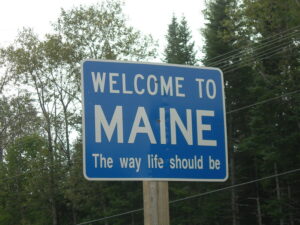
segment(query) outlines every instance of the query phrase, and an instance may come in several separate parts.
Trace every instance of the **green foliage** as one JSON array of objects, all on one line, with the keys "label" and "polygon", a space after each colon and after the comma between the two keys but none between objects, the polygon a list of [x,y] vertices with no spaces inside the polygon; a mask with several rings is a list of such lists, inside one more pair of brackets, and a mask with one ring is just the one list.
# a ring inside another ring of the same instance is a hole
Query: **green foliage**
[{"label": "green foliage", "polygon": [[[29,28],[20,32],[14,44],[0,50],[0,63],[1,69],[5,68],[5,76],[1,76],[0,87],[0,224],[11,225],[19,224],[26,225],[55,225],[74,224],[105,217],[143,207],[141,182],[94,182],[86,181],[82,172],[82,144],[79,138],[75,140],[74,133],[81,134],[80,87],[80,61],[85,58],[135,60],[151,60],[156,54],[156,45],[150,36],[145,36],[126,24],[126,18],[122,11],[122,4],[118,1],[105,1],[100,4],[88,7],[81,7],[61,11],[61,15],[53,25],[55,30],[41,39]],[[189,196],[212,191],[224,187],[298,168],[300,157],[300,96],[298,91],[300,86],[299,72],[300,68],[299,38],[300,4],[294,0],[281,1],[265,0],[212,0],[207,3],[206,15],[207,23],[203,33],[205,39],[203,63],[207,66],[219,66],[224,73],[227,112],[240,108],[241,110],[227,114],[230,178],[227,182],[220,184],[170,182],[170,200],[175,200]],[[171,217],[171,224],[217,224],[246,224],[286,224],[295,225],[299,221],[300,181],[299,172],[216,192],[199,197],[172,203],[170,207]],[[165,62],[192,65],[196,63],[194,44],[184,16],[179,22],[174,15],[166,35],[168,44],[165,50]],[[97,224],[143,224],[142,212],[103,221]],[[5,96],[4,90],[11,88],[11,83],[24,88],[14,97]],[[252,107],[242,108],[248,105]]]},{"label": "green foliage", "polygon": [[[194,42],[192,42],[192,37],[185,17],[181,18],[179,23],[174,15],[168,28],[168,32],[166,36],[167,42],[167,46],[164,52],[165,57],[164,61],[167,63],[179,64],[192,65],[196,65],[196,53],[194,49]],[[192,224],[194,211],[192,205],[187,205],[183,207],[181,205],[178,207],[171,207],[171,215],[174,215],[174,221],[176,221],[176,224]],[[194,185],[183,183],[177,182],[173,182],[169,184],[170,199],[174,200],[181,198],[188,195],[193,191]],[[187,217],[182,215],[190,215]]]},{"label": "green foliage", "polygon": [[[297,103],[299,100],[299,95],[286,97],[268,104],[255,107],[252,111],[252,116],[249,124],[252,130],[251,138],[260,149],[258,152],[268,162],[272,163],[281,161],[280,159],[285,158],[285,154],[292,155],[297,145],[295,139],[298,135],[299,129],[297,116],[295,117],[298,111]],[[289,34],[283,34],[281,39],[280,35],[275,44],[267,46],[274,49],[278,45],[282,47],[268,57],[262,60],[257,61],[255,71],[255,84],[252,88],[253,95],[257,95],[257,101],[277,96],[296,90],[299,86],[298,72],[299,68],[299,47],[295,42],[299,37]],[[253,35],[258,43],[265,44],[264,38],[275,34],[279,31],[291,29],[296,25],[296,18],[300,18],[297,12],[296,14],[294,8],[300,7],[293,1],[286,3],[279,1],[273,4],[273,1],[245,1],[245,6],[244,11],[248,18],[249,26],[253,26]],[[286,162],[282,161],[286,168]],[[262,49],[259,51],[266,51],[266,49]],[[266,167],[271,167],[267,163]],[[290,16],[282,16],[286,14]],[[255,53],[260,55],[260,52]],[[293,145],[288,144],[293,142]]]},{"label": "green foliage", "polygon": [[46,208],[47,204],[47,182],[49,163],[47,160],[47,156],[48,152],[46,148],[46,141],[42,138],[36,135],[26,136],[19,139],[13,144],[8,147],[6,156],[1,168],[1,174],[2,174],[0,183],[3,196],[1,198],[0,215],[4,214],[4,217],[0,216],[0,221],[4,224],[49,224],[48,216],[47,216],[50,210]]},{"label": "green foliage", "polygon": [[14,143],[15,139],[19,138],[25,135],[33,134],[38,132],[41,122],[40,118],[38,117],[36,109],[35,110],[33,100],[28,93],[23,95],[20,95],[16,97],[8,98],[4,96],[0,99],[0,115],[1,113],[0,122],[0,162],[2,162],[2,158],[6,148],[7,148],[7,145]]},{"label": "green foliage", "polygon": [[[228,111],[278,96],[299,89],[299,47],[296,43],[299,38],[295,26],[299,25],[299,13],[294,9],[300,6],[294,1],[252,1],[216,0],[209,2],[206,12],[206,16],[209,21],[203,33],[205,37],[205,43],[204,51],[206,56],[203,62],[208,66],[217,65],[224,71],[226,100],[226,107]],[[298,148],[299,127],[297,118],[299,95],[292,95],[251,107],[251,109],[235,112],[228,115],[228,137],[231,165],[234,161],[235,168],[231,169],[231,182],[241,182],[273,174],[277,171],[284,171],[297,168]],[[252,222],[238,219],[249,215],[248,209],[252,207],[253,212],[264,224],[285,223],[285,222],[294,223],[294,214],[282,205],[284,201],[291,202],[287,198],[287,184],[291,178],[283,177],[264,184],[260,183],[251,188],[244,187],[234,195],[239,197],[232,200],[237,204],[238,210],[232,213],[233,223],[237,224],[242,221],[246,224]],[[260,198],[259,206],[254,200]],[[286,30],[291,32],[279,33]],[[274,169],[274,165],[278,166],[277,170]],[[260,206],[262,212],[258,212]]]},{"label": "green foliage", "polygon": [[173,15],[171,23],[169,26],[168,30],[168,34],[166,35],[167,41],[167,46],[165,50],[165,57],[164,61],[167,63],[181,64],[190,65],[195,65],[196,63],[196,54],[194,50],[194,42],[192,42],[192,38],[191,33],[188,27],[187,21],[186,21],[185,17],[182,17],[180,22],[177,22],[177,18]]},{"label": "green foliage", "polygon": [[62,10],[59,19],[54,25],[56,32],[64,41],[72,46],[76,48],[76,57],[81,60],[87,58],[102,59],[125,60],[140,60],[154,57],[156,53],[155,45],[151,36],[144,36],[132,27],[126,24],[126,19],[122,11],[122,4],[118,1],[105,0],[100,4],[87,7],[74,8],[68,11]]},{"label": "green foliage", "polygon": [[[0,221],[6,224],[75,224],[80,221],[103,217],[128,208],[134,209],[137,205],[141,206],[141,193],[141,186],[135,183],[123,184],[121,192],[118,184],[104,183],[90,183],[83,178],[81,160],[74,158],[81,155],[81,149],[72,144],[72,137],[75,133],[79,134],[81,130],[80,89],[80,61],[87,58],[104,59],[133,60],[145,60],[154,58],[156,54],[156,45],[150,36],[145,36],[126,23],[126,19],[122,11],[122,4],[118,1],[106,1],[99,4],[87,7],[74,8],[68,11],[62,10],[59,18],[53,25],[54,31],[41,39],[30,29],[26,28],[20,32],[14,44],[1,50],[0,60],[1,66],[5,66],[7,72],[5,78],[25,89],[23,92],[30,93],[31,98],[18,101],[19,105],[15,106],[9,99],[3,98],[0,103],[2,112],[1,123],[5,129],[1,129],[0,150],[4,158],[1,164],[1,176],[7,183],[0,181],[5,187],[0,191],[1,199]],[[114,224],[123,224],[127,221],[141,220],[141,216],[133,215],[132,217],[116,220]],[[26,136],[36,132],[41,136],[30,138]],[[1,80],[0,87],[2,93],[3,85],[7,84],[6,80]],[[13,174],[17,174],[16,180],[8,178]],[[38,144],[38,138],[43,139],[43,144]],[[36,119],[38,114],[40,118],[40,122]],[[16,145],[13,143],[17,139]]]}]

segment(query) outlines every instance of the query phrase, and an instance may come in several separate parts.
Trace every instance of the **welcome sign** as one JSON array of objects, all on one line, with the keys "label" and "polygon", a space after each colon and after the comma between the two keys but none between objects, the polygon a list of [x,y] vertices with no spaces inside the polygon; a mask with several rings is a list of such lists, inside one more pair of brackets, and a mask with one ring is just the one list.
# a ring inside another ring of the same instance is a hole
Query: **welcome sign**
[{"label": "welcome sign", "polygon": [[83,153],[84,175],[89,180],[169,180],[192,181],[225,181],[228,176],[226,129],[223,76],[220,69],[166,64],[156,64],[110,61],[85,60],[82,64],[82,91],[83,113]]}]

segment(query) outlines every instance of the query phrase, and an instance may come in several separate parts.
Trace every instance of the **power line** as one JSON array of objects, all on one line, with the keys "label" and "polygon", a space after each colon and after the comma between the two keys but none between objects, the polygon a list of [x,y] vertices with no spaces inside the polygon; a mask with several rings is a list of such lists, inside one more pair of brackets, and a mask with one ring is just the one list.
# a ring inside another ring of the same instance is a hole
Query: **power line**
[{"label": "power line", "polygon": [[282,95],[266,99],[267,100],[263,100],[249,105],[238,108],[227,112],[225,113],[229,114],[234,113],[239,111],[247,109],[252,107],[255,106],[267,103],[272,101],[275,100],[285,97],[292,95],[294,95],[300,93],[300,89],[290,92],[287,93]]},{"label": "power line", "polygon": [[[292,30],[297,30],[295,29],[300,28],[300,25],[293,27],[286,30],[282,32],[278,33],[277,33],[274,35],[269,36],[260,40],[260,41],[264,41],[266,42],[264,43],[269,42],[265,40],[267,40],[270,39],[279,35],[284,35],[282,34],[288,33]],[[237,49],[239,48],[232,50],[223,54],[213,57],[206,61],[208,62],[213,61],[218,58],[228,55],[232,54],[232,56],[234,52],[237,52],[241,50]],[[250,47],[251,45],[255,45],[255,43],[252,43],[247,46]]]},{"label": "power line", "polygon": [[[269,36],[260,40],[261,41],[266,41],[263,43],[267,43],[270,42],[265,40],[267,40],[280,35],[285,35],[283,34],[287,35],[284,33],[290,33],[290,32],[299,28],[300,28],[300,25],[293,27],[286,30],[282,32],[278,33],[274,35]],[[231,54],[232,55],[238,54],[234,52],[238,52],[241,51],[241,50],[237,48],[237,49],[232,50],[223,54],[213,57],[206,61],[208,62],[212,61],[216,62],[215,59],[223,57]],[[257,43],[252,43],[245,47],[250,47],[256,44]],[[274,38],[277,39],[279,38]],[[208,64],[210,65],[209,62]],[[218,61],[220,60],[216,60]],[[236,54],[233,54],[234,53]]]},{"label": "power line", "polygon": [[275,174],[261,178],[237,184],[228,186],[226,187],[213,190],[202,193],[197,194],[193,195],[183,198],[171,201],[170,200],[170,204],[176,203],[178,202],[187,200],[195,198],[202,197],[202,196],[218,192],[234,188],[239,187],[250,184],[273,178],[281,176],[286,175],[297,172],[300,172],[300,168],[296,168],[298,169],[295,169],[287,171],[280,173]]},{"label": "power line", "polygon": [[[173,204],[179,202],[200,197],[214,193],[254,183],[280,176],[286,175],[300,171],[300,167],[299,169],[292,170],[277,174],[272,175],[258,179],[246,182],[217,189],[185,197],[186,198],[177,199],[169,202],[169,204]],[[300,90],[296,90],[276,97],[271,98],[261,101],[229,111],[227,114],[233,113],[273,101],[290,95],[299,94]],[[288,46],[289,44],[282,43],[274,47],[270,48],[262,53],[256,55],[257,58],[254,60],[260,60],[271,57],[271,56],[279,53],[283,48]],[[133,210],[126,212],[117,214],[110,216],[81,223],[76,225],[82,225],[97,222],[103,221],[114,218],[126,215],[143,211],[143,207],[138,209]],[[299,33],[299,31],[296,31],[284,36],[284,38],[280,37],[253,48],[252,50],[258,50],[270,45],[278,42],[293,36]],[[222,64],[220,63],[224,62],[228,59],[234,59],[246,53],[241,52],[221,60],[219,60],[209,65],[209,66]],[[21,176],[35,172],[38,172],[44,169],[44,168],[35,170],[25,172],[27,173],[20,174],[3,179],[2,180],[12,179]],[[225,66],[224,71],[231,72],[240,68],[243,67],[244,63],[238,67],[233,67],[235,68],[229,69],[235,64],[230,64],[232,65]],[[246,65],[253,61],[250,56],[245,62],[249,62]],[[274,35],[275,36],[285,33],[283,31],[282,33]],[[229,55],[227,53],[222,55]],[[237,49],[233,51],[238,51]],[[222,57],[221,55],[217,57]]]},{"label": "power line", "polygon": [[[290,33],[284,32],[275,35],[272,37],[277,36],[286,33],[284,37],[280,36],[272,40],[265,42],[262,44],[258,44],[257,47],[245,47],[245,49],[241,50],[233,50],[235,51],[239,51],[238,53],[230,55],[229,53],[226,53],[222,55],[217,56],[220,57],[224,55],[229,55],[226,59],[222,59],[207,65],[210,66],[216,66],[223,63],[227,63],[228,64],[222,67],[221,65],[220,65],[223,72],[226,73],[232,72],[236,70],[251,64],[251,62],[258,61],[269,58],[272,56],[277,54],[283,51],[286,47],[290,47],[291,43],[289,42],[282,42],[284,40],[288,38],[292,38],[293,36],[298,35],[300,31],[295,29],[300,27],[299,25],[295,27],[288,30],[293,30]],[[273,45],[280,41],[283,43],[280,43],[274,46],[268,48],[261,52],[256,54],[255,53],[257,51],[266,47],[270,45]],[[229,61],[234,61],[234,59],[238,59],[238,61],[233,62],[229,64],[228,65]],[[262,39],[262,41],[266,40],[271,38],[264,38],[266,39]],[[248,52],[247,54],[247,50],[251,52],[250,56]],[[235,65],[239,63],[241,64],[239,65]],[[255,59],[253,55],[254,55],[255,54]],[[244,57],[244,59],[241,58]]]},{"label": "power line", "polygon": [[[265,56],[265,57],[254,59],[252,61],[248,61],[247,63],[247,61],[243,63],[238,66],[235,67],[231,69],[225,70],[224,73],[227,73],[235,71],[239,69],[248,65],[250,65],[250,63],[254,61],[258,61],[258,60],[260,61],[264,59],[267,59],[277,54],[282,52],[283,49],[282,48],[278,50],[279,51],[274,52],[270,55]],[[287,47],[286,45],[285,47]]]},{"label": "power line", "polygon": [[143,208],[138,208],[140,209],[137,209],[129,211],[122,213],[116,214],[111,216],[105,217],[102,218],[89,221],[78,224],[75,225],[84,225],[96,222],[99,222],[114,218],[130,214],[135,213],[142,211],[143,211]]},{"label": "power line", "polygon": [[[272,47],[260,54],[256,55],[256,59],[252,59],[248,56],[249,58],[240,65],[230,69],[230,67],[234,66],[236,63],[226,66],[222,68],[224,73],[227,73],[232,72],[238,69],[250,64],[252,62],[250,61],[262,60],[270,57],[281,52],[283,48],[289,46],[289,43],[285,45],[284,44],[286,43],[281,43],[280,45]],[[296,90],[291,92],[278,96],[261,101],[245,106],[227,112],[227,114],[233,113],[250,108],[254,106],[264,104],[277,99],[291,95],[298,94],[300,90]],[[278,34],[268,37],[261,40],[266,40],[270,39],[279,35],[283,35],[285,33],[291,33],[286,35],[286,37],[289,37],[294,35],[300,32],[300,31],[293,31],[300,27],[300,25],[295,27],[294,27],[287,30]],[[267,44],[273,43],[278,39],[282,40],[286,38],[279,37],[274,39],[266,42],[265,43],[253,48],[253,50],[261,49],[262,47],[267,46],[269,45]],[[31,173],[40,171],[44,168],[41,169],[33,170],[20,174],[6,178],[0,179],[1,180],[7,180],[11,179]],[[232,57],[233,56],[235,57],[243,53],[237,53],[239,54],[234,54],[228,58]],[[229,54],[229,52],[224,54],[223,55],[223,56]],[[215,57],[213,58],[221,57],[222,55],[218,55],[220,56]],[[232,52],[235,51],[239,51],[237,50],[233,50]],[[289,32],[292,30],[293,32]],[[218,60],[221,62],[223,61]],[[214,63],[210,64],[213,65]],[[272,53],[271,55],[269,54]]]},{"label": "power line", "polygon": [[[259,61],[265,58],[268,58],[272,56],[281,52],[287,47],[291,46],[290,45],[289,43],[283,43],[279,45],[268,49],[265,51],[256,55],[254,56],[256,57],[250,56],[246,56],[245,59],[239,61],[231,64],[229,64],[220,68],[225,72],[223,73],[228,72],[228,70],[234,69],[235,70],[248,65],[252,62],[255,61]],[[239,63],[241,64],[236,66],[235,64],[237,64]]]},{"label": "power line", "polygon": [[[201,197],[207,195],[235,188],[250,184],[277,177],[291,174],[296,172],[300,172],[300,168],[299,168],[291,170],[280,173],[275,174],[261,178],[256,179],[249,181],[221,188],[205,192],[192,195],[182,198],[170,201],[169,200],[169,205],[172,204],[183,201]],[[137,209],[121,213],[110,216],[105,217],[88,221],[75,225],[84,225],[92,223],[97,222],[108,220],[114,218],[115,218],[126,215],[143,211],[144,208],[141,208]]]},{"label": "power line", "polygon": [[[210,64],[207,65],[211,66],[215,66],[228,62],[229,60],[233,60],[233,59],[242,57],[243,55],[247,55],[247,49],[249,52],[249,49],[252,53],[259,50],[264,48],[270,45],[273,45],[278,42],[282,42],[284,40],[288,38],[291,38],[296,35],[300,33],[300,31],[296,31],[292,33],[287,35],[261,44],[257,44],[257,46],[255,47],[250,48],[246,46],[246,47],[243,48],[240,52],[227,57],[219,60]],[[276,47],[279,45],[285,44],[285,42],[281,43],[280,43],[275,46]],[[286,43],[288,43],[287,41]]]},{"label": "power line", "polygon": [[[295,95],[300,93],[300,89],[297,90],[283,94],[282,95],[270,98],[260,101],[254,103],[249,105],[243,106],[239,108],[231,110],[225,113],[228,114],[229,114],[244,110],[245,110],[252,107],[259,105],[265,104],[272,101],[285,97]],[[32,171],[27,171],[21,174],[19,174],[5,178],[0,179],[0,180],[4,181],[16,178],[20,176],[27,175],[34,172],[39,172],[42,170],[44,170],[44,168],[40,168],[42,169],[30,170]]]}]

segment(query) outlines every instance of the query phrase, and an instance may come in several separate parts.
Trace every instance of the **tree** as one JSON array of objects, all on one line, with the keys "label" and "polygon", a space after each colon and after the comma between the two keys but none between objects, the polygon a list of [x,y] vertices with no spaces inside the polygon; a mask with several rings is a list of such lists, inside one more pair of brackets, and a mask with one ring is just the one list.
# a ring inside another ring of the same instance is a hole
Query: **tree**
[{"label": "tree", "polygon": [[[194,43],[192,40],[192,36],[187,23],[185,17],[181,18],[180,22],[178,22],[176,17],[173,16],[169,25],[166,37],[167,41],[167,46],[164,52],[164,62],[169,63],[189,65],[196,65],[196,53],[194,49]],[[176,217],[172,218],[178,224],[193,224],[197,215],[193,207],[190,205],[183,207],[180,205],[177,207],[170,207],[170,214],[176,215]],[[172,182],[169,186],[170,199],[177,199],[188,195],[197,191],[196,185],[179,182]],[[189,215],[187,216],[181,216],[183,215]]]},{"label": "tree", "polygon": [[194,42],[192,42],[192,36],[190,31],[186,20],[183,16],[178,24],[177,19],[174,15],[172,18],[171,24],[169,24],[168,30],[168,34],[166,35],[167,41],[167,46],[165,50],[165,57],[164,61],[167,63],[181,64],[190,65],[195,65],[196,63],[196,53],[194,50]]},{"label": "tree", "polygon": [[29,94],[20,94],[15,97],[7,97],[3,96],[0,100],[0,115],[1,113],[0,122],[0,163],[3,162],[3,155],[7,149],[7,146],[15,142],[16,139],[21,137],[27,135],[33,134],[39,131],[41,121],[37,114],[37,112],[34,106],[33,101]]},{"label": "tree", "polygon": [[64,42],[68,43],[76,48],[77,63],[86,58],[101,59],[128,60],[143,60],[154,57],[156,53],[155,44],[154,44],[151,36],[144,36],[132,27],[126,24],[126,19],[122,11],[122,5],[119,1],[107,0],[99,4],[87,7],[74,8],[68,11],[62,10],[60,17],[54,25],[55,30],[58,36],[61,37]]},{"label": "tree", "polygon": [[[8,76],[6,76],[5,71],[5,63],[3,53],[4,55],[4,53],[1,48],[0,51],[0,72],[1,70],[0,79],[0,95],[2,95],[4,88],[8,81]],[[5,72],[2,72],[3,71]]]},{"label": "tree", "polygon": [[[203,34],[205,38],[205,45],[204,47],[205,57],[203,61],[204,65],[210,66],[210,63],[213,63],[215,58],[218,59],[219,55],[229,52],[233,50],[232,40],[224,40],[224,33],[231,33],[226,25],[225,27],[225,21],[231,19],[226,11],[232,1],[220,0],[218,1],[211,1],[207,4],[207,8],[205,12],[206,18],[209,22],[206,24],[206,28],[204,29]],[[229,116],[228,137],[229,137],[228,144],[228,149],[230,157],[230,173],[231,185],[236,183],[235,167],[236,169],[235,161],[235,157],[233,151],[234,147],[233,137],[234,129],[232,125],[233,121]],[[232,224],[235,225],[239,224],[238,219],[238,210],[236,202],[237,200],[237,196],[236,191],[232,188],[231,197],[232,219]],[[231,102],[233,102],[232,95],[228,94],[228,89],[230,90],[231,84],[231,80],[225,72],[224,75],[225,85],[227,81],[228,83],[225,88],[226,97],[226,107],[228,111],[228,103],[229,105],[229,109],[231,109]],[[222,68],[228,64],[228,61],[224,60],[218,66]]]},{"label": "tree", "polygon": [[68,196],[65,192],[75,188],[66,182],[62,184],[60,179],[56,179],[57,175],[64,173],[68,180],[73,166],[72,157],[75,152],[70,136],[80,130],[81,121],[80,116],[80,61],[86,58],[107,59],[134,59],[139,60],[155,56],[155,45],[150,37],[142,35],[127,24],[119,1],[106,1],[99,5],[76,8],[69,11],[62,10],[61,16],[54,25],[55,33],[47,34],[43,40],[39,39],[37,35],[30,29],[24,29],[18,36],[15,44],[1,50],[1,55],[6,67],[8,77],[24,87],[31,92],[36,104],[37,110],[42,119],[42,130],[41,134],[47,141],[47,157],[49,164],[49,178],[45,184],[49,189],[47,196],[51,212],[52,225],[56,225],[65,219],[59,208],[65,208],[65,212],[71,211],[72,224],[76,224],[77,219],[76,210],[74,204],[75,199],[69,198],[62,198],[63,195]]},{"label": "tree", "polygon": [[6,161],[0,167],[1,174],[0,179],[1,192],[0,193],[0,224],[30,224],[34,225],[41,224],[50,224],[51,220],[48,215],[52,212],[48,202],[49,188],[45,184],[50,175],[49,170],[49,166],[47,145],[47,141],[43,138],[35,134],[24,136],[16,139],[14,143],[9,144],[7,147]]},{"label": "tree", "polygon": [[[223,69],[225,81],[226,105],[227,111],[242,109],[228,114],[228,134],[231,184],[255,179],[272,174],[277,174],[281,171],[296,168],[297,153],[299,133],[298,123],[299,119],[297,115],[299,98],[295,91],[299,85],[296,74],[299,69],[299,39],[297,26],[299,22],[299,14],[295,12],[299,9],[299,5],[294,1],[283,2],[263,1],[236,1],[216,0],[210,2],[207,13],[208,24],[204,31],[206,39],[205,51],[206,55],[204,62],[206,66],[217,66]],[[246,186],[237,190],[232,189],[231,200],[233,224],[241,223],[246,224],[255,222],[262,224],[286,223],[295,224],[295,209],[291,200],[297,193],[290,191],[299,188],[299,176],[293,176],[277,177],[273,180]],[[251,209],[258,216],[252,221],[248,220]],[[271,99],[278,96],[277,100],[263,102],[267,99]],[[242,108],[247,105],[253,105],[246,110]],[[261,103],[254,107],[254,103]],[[279,98],[282,94],[286,97]],[[283,203],[290,207],[284,207]]]},{"label": "tree", "polygon": [[[83,177],[82,152],[82,141],[77,139],[75,147],[76,151],[72,158],[73,166],[70,172],[71,176],[68,176],[66,182],[66,197],[74,202],[75,210],[76,210],[78,223],[106,217],[139,208],[142,208],[143,204],[142,195],[142,187],[141,182],[94,182],[88,181]],[[102,222],[102,223],[107,225],[112,224],[142,224],[143,220],[142,213],[135,213],[127,216],[118,217]],[[71,189],[70,186],[77,187]]]},{"label": "tree", "polygon": [[[205,15],[208,22],[203,32],[205,39],[204,51],[205,55],[203,62],[205,66],[219,67],[223,71],[225,88],[226,102],[226,111],[231,111],[254,102],[252,95],[250,95],[253,79],[251,67],[243,62],[246,51],[244,52],[245,47],[249,45],[249,39],[247,29],[245,29],[243,14],[238,11],[239,2],[235,0],[214,0],[208,2],[207,7],[205,11]],[[227,114],[227,130],[228,142],[229,166],[230,184],[234,185],[239,181],[240,177],[244,177],[242,172],[249,173],[249,171],[245,172],[241,167],[245,167],[245,159],[241,150],[240,145],[241,141],[246,137],[250,131],[247,125],[248,116],[248,112],[234,113]],[[231,189],[231,202],[232,224],[240,224],[239,190],[235,189]],[[248,169],[252,171],[252,166]]]},{"label": "tree", "polygon": [[[72,75],[79,91],[80,83],[80,75],[79,71],[80,61],[87,58],[102,59],[125,60],[146,60],[154,57],[156,53],[156,45],[150,36],[144,36],[138,31],[126,24],[126,20],[122,10],[120,1],[106,1],[99,5],[75,8],[69,11],[62,10],[61,15],[54,27],[55,27],[56,36],[61,43],[66,46],[71,46],[75,51],[73,55],[72,65],[68,68],[78,68],[67,76]],[[91,193],[99,193],[101,204],[99,205],[102,210],[99,215],[106,215],[112,207],[108,202],[108,197],[110,193],[107,194],[107,183],[102,183],[101,185],[85,186],[88,189],[92,188]],[[70,188],[68,196],[70,201],[76,203],[78,199],[87,197],[76,195],[76,190],[73,189],[73,182],[79,180],[70,177]],[[54,84],[58,89],[58,94],[65,93],[66,86],[58,85]],[[80,215],[82,209],[74,208]],[[73,214],[74,222],[79,219]],[[77,89],[68,88],[69,92]],[[64,119],[66,126],[69,120]],[[81,175],[80,181],[85,183]],[[99,207],[91,206],[97,209]]]},{"label": "tree", "polygon": [[[252,89],[252,94],[258,94],[258,101],[276,96],[280,96],[297,90],[299,86],[299,80],[297,77],[299,69],[299,35],[297,35],[300,17],[298,12],[300,8],[296,1],[277,2],[269,1],[251,1],[245,0],[242,11],[246,17],[247,26],[252,27],[251,34],[253,42],[262,47],[253,49],[255,61],[253,65],[255,76],[255,84]],[[260,174],[268,174],[272,173],[276,174],[280,171],[297,168],[297,166],[299,129],[299,95],[289,95],[274,101],[260,105],[254,108],[251,112],[251,119],[248,124],[251,129],[251,134],[244,144],[248,151],[255,151],[258,164],[258,170]],[[291,202],[293,193],[288,190],[296,189],[299,184],[299,176],[296,175],[292,177],[287,177],[277,178],[265,184],[265,188],[274,189],[273,193],[265,190],[260,193],[263,197],[262,202],[264,213],[263,220],[270,221],[271,224],[275,223],[284,224],[286,223],[295,224],[295,214]],[[288,208],[283,205],[287,203]]]}]

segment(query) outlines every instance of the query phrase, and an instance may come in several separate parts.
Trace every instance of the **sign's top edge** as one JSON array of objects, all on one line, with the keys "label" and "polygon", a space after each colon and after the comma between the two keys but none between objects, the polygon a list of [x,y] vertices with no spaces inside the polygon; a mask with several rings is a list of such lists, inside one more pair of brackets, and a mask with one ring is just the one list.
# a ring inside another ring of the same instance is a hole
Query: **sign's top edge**
[{"label": "sign's top edge", "polygon": [[153,62],[135,61],[111,60],[93,59],[86,59],[81,61],[81,65],[82,67],[85,62],[108,62],[112,63],[135,64],[154,65],[161,66],[168,66],[179,67],[188,68],[201,69],[218,70],[223,76],[223,73],[221,69],[216,67],[195,66],[191,65],[177,64],[167,63]]}]

